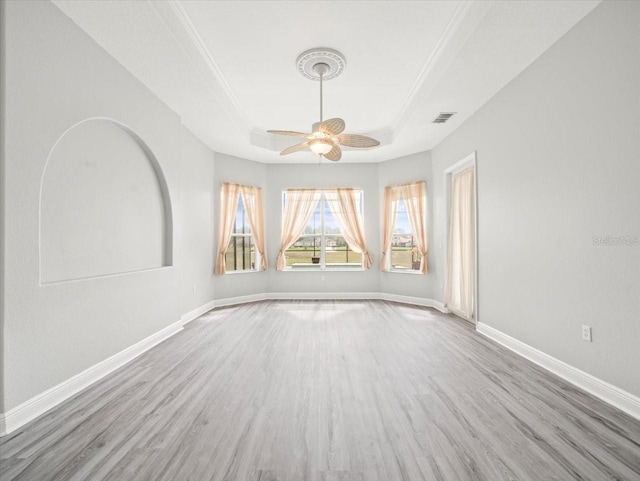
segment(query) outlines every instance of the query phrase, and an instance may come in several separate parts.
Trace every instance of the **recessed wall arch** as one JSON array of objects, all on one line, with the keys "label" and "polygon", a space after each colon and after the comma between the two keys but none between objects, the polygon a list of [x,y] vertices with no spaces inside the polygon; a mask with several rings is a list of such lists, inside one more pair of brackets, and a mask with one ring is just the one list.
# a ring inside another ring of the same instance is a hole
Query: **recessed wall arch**
[{"label": "recessed wall arch", "polygon": [[172,207],[167,184],[160,164],[148,145],[129,127],[113,119],[97,117],[86,119],[71,126],[56,140],[47,157],[40,183],[39,224],[40,283],[45,284],[114,275],[169,266],[173,263],[173,228]]}]

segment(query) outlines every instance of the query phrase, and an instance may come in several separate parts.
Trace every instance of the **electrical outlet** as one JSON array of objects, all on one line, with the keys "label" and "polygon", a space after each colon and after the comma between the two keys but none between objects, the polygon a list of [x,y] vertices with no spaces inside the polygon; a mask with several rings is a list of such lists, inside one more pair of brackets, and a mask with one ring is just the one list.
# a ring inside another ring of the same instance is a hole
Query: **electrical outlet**
[{"label": "electrical outlet", "polygon": [[196,293],[196,285],[193,285],[192,288],[193,295],[194,294]]},{"label": "electrical outlet", "polygon": [[583,325],[582,328],[582,339],[585,341],[591,342],[592,340],[592,335],[591,328],[592,327]]},{"label": "electrical outlet", "polygon": [[326,278],[325,275],[321,275],[321,281],[325,281]]}]

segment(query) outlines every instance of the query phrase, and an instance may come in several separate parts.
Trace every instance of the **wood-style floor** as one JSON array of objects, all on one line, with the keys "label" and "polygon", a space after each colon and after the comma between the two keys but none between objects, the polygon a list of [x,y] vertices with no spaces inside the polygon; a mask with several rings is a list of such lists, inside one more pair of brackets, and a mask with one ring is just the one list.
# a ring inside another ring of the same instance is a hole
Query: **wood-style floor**
[{"label": "wood-style floor", "polygon": [[378,301],[272,301],[214,310],[188,325],[186,329],[47,414],[1,440],[0,480],[161,480],[184,481],[217,480],[356,480],[360,481],[431,480],[640,480],[640,423],[579,390],[476,333],[468,324],[430,309]]}]

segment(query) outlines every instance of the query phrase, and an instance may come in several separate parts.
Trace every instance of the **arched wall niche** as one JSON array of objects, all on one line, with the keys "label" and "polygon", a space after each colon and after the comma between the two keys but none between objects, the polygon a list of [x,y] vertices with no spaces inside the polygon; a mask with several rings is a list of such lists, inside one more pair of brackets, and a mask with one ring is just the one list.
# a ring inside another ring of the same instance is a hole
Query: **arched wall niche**
[{"label": "arched wall niche", "polygon": [[140,137],[128,127],[114,120],[103,118],[90,118],[73,125],[58,139],[51,150],[42,175],[40,193],[40,283],[44,284],[114,275],[168,266],[172,265],[173,249],[172,209],[166,181],[156,157]]}]

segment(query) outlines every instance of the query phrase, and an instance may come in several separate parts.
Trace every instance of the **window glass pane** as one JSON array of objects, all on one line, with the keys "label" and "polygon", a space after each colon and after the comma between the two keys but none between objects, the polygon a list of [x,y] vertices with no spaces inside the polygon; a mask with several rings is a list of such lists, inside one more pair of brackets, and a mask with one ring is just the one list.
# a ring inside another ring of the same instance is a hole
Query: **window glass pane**
[{"label": "window glass pane", "polygon": [[325,234],[339,234],[341,233],[337,223],[329,207],[328,202],[324,201],[325,217]]},{"label": "window glass pane", "polygon": [[402,199],[398,201],[396,222],[394,228],[394,234],[392,238],[391,251],[391,264],[393,269],[404,270],[418,270],[420,262],[421,256],[416,249],[416,245],[406,208],[405,201]]},{"label": "window glass pane", "polygon": [[289,249],[285,250],[286,264],[288,268],[309,268],[320,267],[319,263],[321,252],[321,236],[301,236]]},{"label": "window glass pane", "polygon": [[238,236],[232,235],[226,255],[226,266],[228,271],[233,271],[250,270],[255,269],[255,249],[250,236]]},{"label": "window glass pane", "polygon": [[326,247],[325,262],[327,268],[349,268],[351,267],[360,268],[362,264],[362,254],[357,254],[350,249],[342,236],[329,235],[325,237]]},{"label": "window glass pane", "polygon": [[234,229],[234,233],[250,234],[250,229],[248,221],[242,196],[239,194],[237,213],[236,211],[236,216]]},{"label": "window glass pane", "polygon": [[305,234],[320,234],[322,227],[322,216],[321,211],[323,202],[318,202],[316,209],[304,231]]}]

